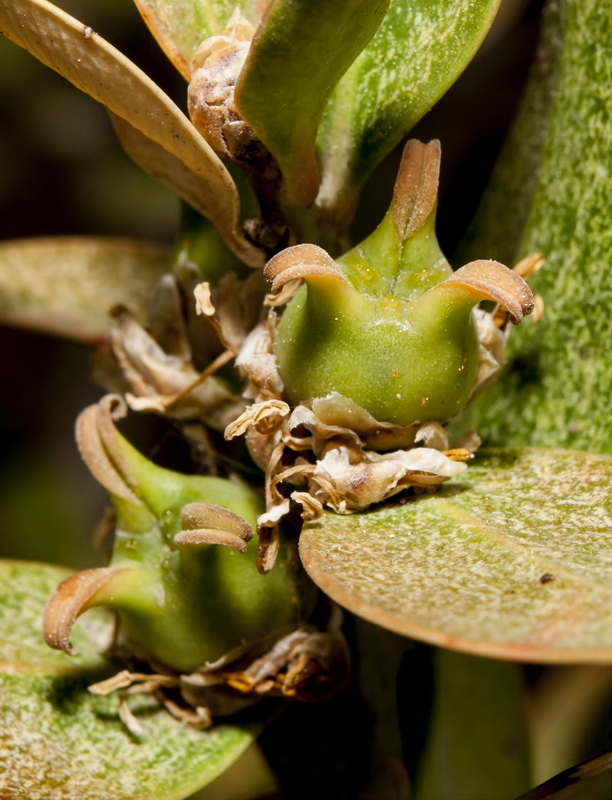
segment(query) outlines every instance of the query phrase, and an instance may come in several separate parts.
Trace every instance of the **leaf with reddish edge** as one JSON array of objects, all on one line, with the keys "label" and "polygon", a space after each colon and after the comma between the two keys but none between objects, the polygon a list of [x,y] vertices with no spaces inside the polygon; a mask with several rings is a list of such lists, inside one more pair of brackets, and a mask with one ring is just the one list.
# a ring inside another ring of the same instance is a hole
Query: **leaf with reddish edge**
[{"label": "leaf with reddish edge", "polygon": [[609,489],[612,476],[612,458],[580,452],[530,447],[482,451],[465,473],[446,484],[438,494],[415,497],[404,504],[383,505],[367,513],[343,516],[327,513],[321,522],[306,525],[300,540],[301,558],[311,578],[337,602],[368,620],[402,634],[448,648],[484,656],[542,663],[612,663],[612,500]]}]

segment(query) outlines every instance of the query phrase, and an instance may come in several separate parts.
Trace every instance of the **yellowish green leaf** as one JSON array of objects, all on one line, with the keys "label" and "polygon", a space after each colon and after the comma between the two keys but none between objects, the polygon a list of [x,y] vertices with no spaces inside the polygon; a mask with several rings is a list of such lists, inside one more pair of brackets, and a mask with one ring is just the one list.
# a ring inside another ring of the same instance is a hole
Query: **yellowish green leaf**
[{"label": "yellowish green leaf", "polygon": [[240,112],[279,163],[284,181],[284,192],[291,203],[307,206],[314,201],[319,185],[319,170],[315,144],[316,134],[325,105],[338,81],[374,34],[388,8],[389,0],[274,0],[256,33],[245,65],[236,86],[236,102]]},{"label": "yellowish green leaf", "polygon": [[404,504],[382,506],[367,513],[343,516],[327,513],[320,523],[307,524],[299,542],[303,563],[316,584],[340,604],[371,621],[402,634],[448,648],[487,656],[534,662],[567,663],[612,663],[612,458],[582,452],[528,448],[480,452],[468,470],[445,485],[438,494],[415,497]]},{"label": "yellowish green leaf", "polygon": [[372,170],[449,88],[473,57],[495,17],[500,0],[393,0],[383,22],[373,38],[338,84],[326,109],[317,140],[320,154],[323,178],[318,203],[328,214],[342,220],[351,214],[357,193]]},{"label": "yellowish green leaf", "polygon": [[270,0],[135,0],[136,5],[148,27],[170,60],[188,81],[191,74],[190,62],[194,52],[204,39],[222,33],[234,10],[239,7],[243,15],[255,26]]},{"label": "yellowish green leaf", "polygon": [[73,634],[78,653],[73,658],[45,647],[39,627],[44,603],[66,571],[53,566],[0,561],[0,761],[0,796],[9,800],[101,800],[181,800],[214,779],[242,754],[253,738],[246,728],[227,724],[204,731],[188,729],[160,708],[152,698],[132,698],[130,706],[142,725],[143,735],[132,735],[119,719],[117,696],[98,697],[87,692],[88,685],[117,671],[118,667],[99,654],[109,637],[111,620],[98,611],[91,612]]},{"label": "yellowish green leaf", "polygon": [[109,309],[118,304],[128,305],[137,315],[145,310],[152,289],[157,280],[172,268],[172,253],[168,247],[125,239],[73,237],[58,237],[8,241],[0,244],[0,319],[3,323],[36,329],[87,342],[96,342],[106,337],[110,325]]},{"label": "yellowish green leaf", "polygon": [[[183,164],[184,170],[193,173],[200,179],[197,209],[214,223],[228,245],[244,260],[254,265],[260,262],[259,252],[246,241],[240,231],[240,213],[238,192],[232,179],[220,160],[186,117],[165,93],[144,73],[111,45],[89,28],[45,0],[14,0],[0,6],[0,29],[2,33],[101,103],[139,132],[141,139],[151,139],[153,151],[157,145]],[[191,203],[195,198],[190,191]]]}]

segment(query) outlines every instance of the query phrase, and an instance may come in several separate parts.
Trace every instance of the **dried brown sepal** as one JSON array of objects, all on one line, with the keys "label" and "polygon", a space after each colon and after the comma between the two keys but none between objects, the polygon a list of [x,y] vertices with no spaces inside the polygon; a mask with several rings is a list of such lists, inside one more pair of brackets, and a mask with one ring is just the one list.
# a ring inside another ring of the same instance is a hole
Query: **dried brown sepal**
[{"label": "dried brown sepal", "polygon": [[347,281],[329,254],[319,246],[311,244],[300,244],[285,249],[268,261],[264,268],[264,276],[271,284],[272,293],[276,294],[288,282],[313,276],[325,276],[338,281],[343,284],[348,285]]},{"label": "dried brown sepal", "polygon": [[[160,413],[178,420],[193,419],[203,419],[210,427],[224,429],[228,422],[244,410],[245,403],[243,399],[233,395],[212,376],[218,368],[232,359],[233,353],[222,354],[202,372],[197,371],[192,360],[191,347],[186,335],[180,347],[180,354],[165,352],[159,344],[125,307],[116,307],[113,312],[115,323],[111,329],[111,343],[114,357],[131,392],[126,395],[129,405],[133,410]],[[176,331],[184,331],[179,318]]]},{"label": "dried brown sepal", "polygon": [[267,434],[278,428],[282,422],[290,414],[290,406],[282,400],[268,400],[259,403],[255,403],[248,407],[245,412],[227,427],[224,435],[226,440],[230,440],[245,433],[252,426],[258,433]]},{"label": "dried brown sepal", "polygon": [[393,214],[397,240],[400,247],[404,241],[414,235],[425,223],[435,208],[437,199],[441,154],[440,140],[433,140],[427,144],[413,139],[408,141],[404,149],[400,166],[393,193]]},{"label": "dried brown sepal", "polygon": [[255,29],[237,8],[222,35],[210,37],[202,42],[193,55],[191,67],[191,76],[188,89],[188,108],[190,117],[194,125],[217,153],[226,158],[234,158],[237,148],[243,148],[256,138],[254,133],[238,113],[234,99],[234,88],[249,52]]},{"label": "dried brown sepal", "polygon": [[469,263],[457,270],[452,276],[441,283],[431,291],[435,291],[450,287],[456,287],[473,294],[478,298],[496,301],[507,309],[511,323],[517,324],[534,309],[534,297],[533,293],[523,278],[514,271],[509,269],[500,263],[492,260],[478,260]]},{"label": "dried brown sepal", "polygon": [[113,422],[113,413],[120,413],[124,401],[117,395],[105,397],[100,403],[90,406],[83,410],[77,419],[75,429],[77,446],[83,459],[95,478],[112,494],[136,505],[142,504],[128,484],[134,485],[134,479],[123,455],[117,452],[116,433]]},{"label": "dried brown sepal", "polygon": [[48,646],[54,649],[61,650],[72,656],[75,652],[69,637],[76,619],[89,608],[93,606],[103,590],[109,590],[116,579],[127,571],[126,569],[97,568],[83,571],[73,574],[60,583],[56,590],[47,603],[43,614],[43,636]]},{"label": "dried brown sepal", "polygon": [[[261,524],[258,519],[258,526],[259,544],[256,564],[260,574],[267,574],[274,566],[278,555],[280,542],[278,528],[278,524]],[[287,508],[287,514],[289,509]]]},{"label": "dried brown sepal", "polygon": [[130,696],[142,693],[151,694],[174,716],[190,727],[201,728],[208,727],[214,719],[232,715],[268,696],[294,699],[309,702],[323,700],[336,694],[345,684],[349,673],[350,653],[341,631],[342,614],[336,606],[332,606],[328,623],[323,631],[305,627],[278,630],[261,639],[237,647],[213,663],[205,664],[193,673],[170,673],[152,663],[150,672],[123,670],[113,677],[89,687],[89,691],[97,695],[105,695],[118,691],[124,710],[120,717],[129,730],[141,730],[140,720],[134,718],[127,703]]},{"label": "dried brown sepal", "polygon": [[240,516],[220,506],[198,502],[193,502],[184,506],[181,511],[181,524],[182,530],[175,536],[174,543],[180,546],[196,546],[210,544],[219,544],[232,547],[240,552],[244,552],[248,541],[252,538],[253,532],[248,523]]}]

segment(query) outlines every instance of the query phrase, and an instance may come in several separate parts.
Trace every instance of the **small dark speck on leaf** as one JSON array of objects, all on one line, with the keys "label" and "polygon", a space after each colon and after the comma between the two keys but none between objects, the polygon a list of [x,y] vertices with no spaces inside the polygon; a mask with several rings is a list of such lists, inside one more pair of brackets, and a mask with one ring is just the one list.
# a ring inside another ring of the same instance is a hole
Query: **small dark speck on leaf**
[{"label": "small dark speck on leaf", "polygon": [[545,584],[554,581],[555,579],[553,575],[549,573],[544,573],[546,574],[541,575],[539,579],[540,584]]}]

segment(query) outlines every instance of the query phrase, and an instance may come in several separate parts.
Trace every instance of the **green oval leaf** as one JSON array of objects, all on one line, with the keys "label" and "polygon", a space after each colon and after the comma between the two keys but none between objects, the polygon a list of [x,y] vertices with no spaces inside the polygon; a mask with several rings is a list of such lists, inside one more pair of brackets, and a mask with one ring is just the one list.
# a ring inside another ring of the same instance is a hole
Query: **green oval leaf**
[{"label": "green oval leaf", "polygon": [[256,24],[270,0],[135,0],[136,5],[148,27],[170,60],[186,80],[190,79],[191,71],[190,63],[194,52],[204,39],[222,33],[234,10],[238,8],[251,23]]},{"label": "green oval leaf", "polygon": [[[245,240],[240,230],[240,212],[238,192],[232,179],[220,160],[186,117],[167,95],[136,66],[95,32],[45,0],[13,0],[10,4],[0,4],[0,30],[9,38],[106,107],[135,130],[138,139],[150,140],[153,151],[164,151],[183,165],[183,172],[194,173],[199,180],[199,195],[189,189],[186,198],[189,202],[197,202],[196,209],[213,222],[230,248],[247,263],[255,266],[261,262],[260,252]],[[175,180],[173,187],[181,195],[180,180]],[[155,176],[155,169],[147,164],[145,168]],[[167,173],[168,169],[164,161],[160,171]],[[137,163],[146,164],[142,158]]]},{"label": "green oval leaf", "polygon": [[108,311],[117,304],[129,306],[137,315],[144,312],[152,288],[160,276],[172,269],[172,251],[168,247],[125,239],[77,237],[59,237],[30,240],[14,240],[0,244],[0,319],[3,323],[40,330],[87,342],[97,342],[106,338],[110,322]]},{"label": "green oval leaf", "polygon": [[285,193],[290,203],[302,206],[309,205],[315,199],[320,179],[315,143],[316,134],[325,105],[338,81],[380,26],[390,0],[274,0],[256,33],[246,62],[236,86],[236,104],[241,113],[276,159],[283,175]]},{"label": "green oval leaf", "polygon": [[143,736],[133,737],[119,720],[117,696],[97,697],[87,692],[87,686],[119,670],[99,653],[108,639],[110,618],[94,610],[73,632],[78,655],[70,657],[45,647],[40,630],[42,607],[60,579],[66,577],[66,571],[53,566],[0,561],[0,761],[0,793],[3,798],[53,800],[180,800],[210,782],[235,761],[252,741],[252,735],[246,728],[233,725],[217,726],[205,732],[186,728],[149,698],[134,698],[130,706],[142,723]]},{"label": "green oval leaf", "polygon": [[612,458],[580,452],[527,448],[482,451],[467,471],[444,486],[439,493],[410,499],[406,504],[382,506],[368,513],[343,516],[327,513],[321,523],[306,525],[299,544],[303,562],[312,579],[332,598],[355,613],[396,632],[445,647],[481,655],[533,662],[612,662]]},{"label": "green oval leaf", "polygon": [[343,219],[351,213],[357,193],[372,170],[449,88],[471,60],[491,25],[499,5],[499,0],[394,0],[383,22],[373,38],[338,84],[326,109],[317,139],[323,177],[318,203],[328,214]]}]

